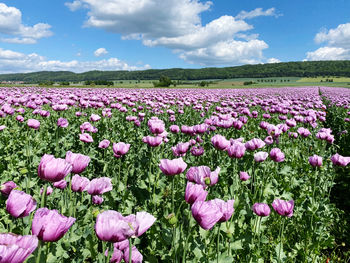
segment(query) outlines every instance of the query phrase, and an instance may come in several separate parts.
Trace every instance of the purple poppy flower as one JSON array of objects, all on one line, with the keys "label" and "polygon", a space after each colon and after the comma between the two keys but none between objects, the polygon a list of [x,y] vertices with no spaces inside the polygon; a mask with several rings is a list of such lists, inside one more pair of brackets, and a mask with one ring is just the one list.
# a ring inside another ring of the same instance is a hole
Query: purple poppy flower
[{"label": "purple poppy flower", "polygon": [[10,193],[8,198],[6,202],[6,209],[9,214],[16,218],[20,218],[28,216],[30,213],[36,209],[36,202],[32,197],[32,196],[21,191],[17,190],[12,190]]},{"label": "purple poppy flower", "polygon": [[39,240],[46,242],[53,242],[57,241],[63,237],[64,235],[74,223],[76,219],[72,217],[66,217],[60,214],[59,214],[57,210],[50,210],[44,207],[45,208],[39,208],[35,213],[32,223],[32,234],[37,236]]},{"label": "purple poppy flower", "polygon": [[36,249],[38,245],[38,240],[36,236],[32,235],[27,235],[23,236],[17,235],[10,233],[2,233],[0,236],[0,263],[20,263],[25,261],[27,257],[29,257]]},{"label": "purple poppy flower", "polygon": [[103,193],[111,191],[113,189],[111,181],[111,178],[106,177],[102,177],[100,178],[96,178],[92,180],[91,181],[88,186],[87,188],[87,192],[91,195],[102,195]]},{"label": "purple poppy flower", "polygon": [[253,212],[257,215],[260,216],[265,217],[269,215],[271,211],[269,206],[267,205],[269,204],[261,203],[255,203],[252,207]]},{"label": "purple poppy flower", "polygon": [[93,140],[92,136],[86,133],[83,133],[79,135],[80,141],[84,142],[89,143],[93,142]]},{"label": "purple poppy flower", "polygon": [[310,165],[314,167],[321,167],[322,165],[322,161],[323,161],[322,157],[317,155],[312,155],[314,156],[310,156],[308,162],[309,160]]},{"label": "purple poppy flower", "polygon": [[38,120],[34,119],[28,119],[27,123],[28,127],[38,130],[36,129],[39,129],[40,125],[40,122]]},{"label": "purple poppy flower", "polygon": [[16,183],[15,183],[12,181],[8,181],[4,183],[0,186],[0,191],[4,196],[8,196],[12,190],[16,188],[17,187]]},{"label": "purple poppy flower", "polygon": [[204,201],[198,201],[193,204],[191,208],[192,214],[194,218],[203,229],[208,230],[212,228],[223,216],[223,214],[220,209],[214,202]]},{"label": "purple poppy flower", "polygon": [[230,141],[225,138],[224,136],[217,134],[218,135],[214,135],[211,139],[211,141],[214,147],[219,150],[226,150],[230,145]]},{"label": "purple poppy flower", "polygon": [[123,142],[119,142],[117,143],[113,143],[113,148],[114,156],[117,158],[119,158],[126,154],[129,150],[130,148],[130,144],[127,144]]},{"label": "purple poppy flower", "polygon": [[265,161],[269,154],[266,152],[261,151],[254,154],[254,160],[257,162],[261,162]]},{"label": "purple poppy flower", "polygon": [[277,199],[273,201],[272,206],[277,213],[283,216],[292,217],[293,215],[294,204],[294,200],[286,201],[278,199]]},{"label": "purple poppy flower", "polygon": [[54,158],[54,156],[45,154],[41,159],[40,163],[38,167],[38,175],[41,179],[46,180],[52,182],[56,182],[60,181],[66,177],[71,171],[72,169],[72,165],[65,160],[60,158]]},{"label": "purple poppy flower", "polygon": [[212,172],[209,167],[205,166],[200,166],[196,167],[192,167],[187,171],[186,176],[189,181],[194,182],[198,184],[201,184],[204,188],[210,185],[210,186],[215,185],[218,181],[219,178],[218,175],[220,171],[220,167],[217,167],[215,171]]},{"label": "purple poppy flower", "polygon": [[110,143],[110,141],[106,139],[105,139],[100,142],[98,147],[104,149],[109,147]]},{"label": "purple poppy flower", "polygon": [[250,176],[249,176],[247,172],[243,171],[240,171],[240,180],[245,181],[246,181],[252,177]]},{"label": "purple poppy flower", "polygon": [[159,167],[164,174],[169,176],[173,176],[179,174],[180,174],[186,169],[187,165],[183,160],[182,158],[177,158],[179,159],[168,160],[170,159],[162,159],[161,158]]},{"label": "purple poppy flower", "polygon": [[57,126],[63,128],[68,127],[69,124],[67,119],[63,118],[59,118],[57,122]]},{"label": "purple poppy flower", "polygon": [[72,178],[71,185],[72,191],[77,192],[82,192],[86,190],[90,182],[90,180],[89,179],[85,177],[81,177],[78,175],[74,175]]},{"label": "purple poppy flower", "polygon": [[[143,259],[143,257],[141,253],[139,252],[135,246],[133,246],[132,249],[131,254],[132,252],[131,261],[133,263],[142,263]],[[123,257],[125,262],[129,262],[129,247],[127,247],[124,251],[124,255]]]},{"label": "purple poppy flower", "polygon": [[185,192],[185,201],[190,204],[192,204],[197,201],[205,201],[206,198],[208,194],[209,193],[205,190],[204,190],[203,186],[198,184],[194,184],[190,182],[187,182],[187,184]]},{"label": "purple poppy flower", "polygon": [[72,173],[79,174],[83,172],[87,167],[90,161],[90,157],[79,153],[74,153],[70,151],[69,150],[66,154],[65,160],[72,165]]},{"label": "purple poppy flower", "polygon": [[331,160],[334,165],[339,166],[343,166],[343,167],[347,166],[350,162],[350,157],[346,157],[342,156],[337,153],[331,157]]},{"label": "purple poppy flower", "polygon": [[272,149],[271,149],[270,153],[270,157],[273,161],[278,162],[283,162],[285,160],[285,156],[283,152],[278,148],[274,148]]}]

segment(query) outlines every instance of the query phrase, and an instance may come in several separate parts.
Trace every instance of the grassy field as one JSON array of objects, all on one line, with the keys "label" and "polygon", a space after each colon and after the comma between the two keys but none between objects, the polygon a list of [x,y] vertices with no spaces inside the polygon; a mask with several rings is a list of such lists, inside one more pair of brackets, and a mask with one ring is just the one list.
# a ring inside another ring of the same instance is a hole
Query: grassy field
[{"label": "grassy field", "polygon": [[[319,86],[342,87],[350,87],[350,78],[342,77],[328,77],[307,78],[291,77],[260,78],[242,78],[218,80],[206,80],[210,85],[203,87],[199,85],[202,80],[190,81],[181,81],[175,86],[171,84],[170,88],[204,88],[217,89],[240,88],[253,88],[276,87],[283,87],[290,86],[288,87],[307,86]],[[114,82],[114,87],[125,88],[138,88],[145,89],[154,87],[153,82],[157,80],[119,80]],[[92,86],[87,86],[82,82],[80,83],[71,83],[70,87],[88,88],[91,87],[105,87],[100,85]],[[1,84],[1,86],[39,86],[36,84],[25,84],[21,85],[5,84]],[[245,82],[254,82],[250,85],[244,85]],[[61,86],[58,84],[54,84],[54,86]],[[333,80],[333,82],[329,82],[329,80]],[[66,85],[61,87],[67,87]]]}]

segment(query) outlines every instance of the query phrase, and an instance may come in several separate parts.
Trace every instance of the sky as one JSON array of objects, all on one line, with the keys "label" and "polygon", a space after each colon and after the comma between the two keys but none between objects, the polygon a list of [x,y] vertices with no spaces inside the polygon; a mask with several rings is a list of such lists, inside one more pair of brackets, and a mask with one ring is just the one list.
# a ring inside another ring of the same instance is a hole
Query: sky
[{"label": "sky", "polygon": [[45,71],[63,71],[83,72],[94,70],[133,70],[175,68],[192,68],[236,66],[247,64],[272,63],[295,61],[334,60],[350,60],[350,0],[214,0],[210,1],[190,0],[14,0],[0,1],[0,73],[11,73]]}]

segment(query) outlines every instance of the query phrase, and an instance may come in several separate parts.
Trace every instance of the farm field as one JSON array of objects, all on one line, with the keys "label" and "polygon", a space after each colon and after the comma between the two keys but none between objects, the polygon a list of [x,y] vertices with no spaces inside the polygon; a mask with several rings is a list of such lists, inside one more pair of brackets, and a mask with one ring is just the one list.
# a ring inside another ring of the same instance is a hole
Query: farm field
[{"label": "farm field", "polygon": [[[234,81],[221,81],[211,89],[191,89],[184,86],[168,89],[154,89],[151,81],[142,83],[121,83],[122,88],[10,87],[0,88],[0,192],[0,262],[221,262],[348,262],[350,258],[348,237],[349,223],[343,220],[350,207],[350,202],[346,200],[347,191],[346,184],[350,170],[350,89],[333,87],[307,87],[261,88],[227,89]],[[284,86],[299,82],[299,78],[289,78],[290,83],[283,81]]]}]

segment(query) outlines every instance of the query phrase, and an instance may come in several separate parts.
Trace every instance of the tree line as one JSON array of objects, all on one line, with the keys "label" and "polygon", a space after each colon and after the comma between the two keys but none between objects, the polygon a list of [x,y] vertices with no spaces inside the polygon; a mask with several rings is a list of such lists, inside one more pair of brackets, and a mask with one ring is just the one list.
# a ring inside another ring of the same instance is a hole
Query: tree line
[{"label": "tree line", "polygon": [[248,78],[290,77],[306,77],[329,76],[335,76],[350,77],[350,60],[342,61],[315,61],[293,62],[262,64],[237,66],[233,67],[190,69],[177,68],[167,69],[153,69],[137,71],[92,71],[81,73],[76,73],[68,71],[45,71],[28,73],[6,74],[0,74],[0,81],[23,81],[27,83],[38,83],[47,81],[58,82],[68,81],[73,82],[92,81],[96,83],[96,81],[131,80],[158,80],[162,76],[166,76],[173,80],[194,80],[217,79]]}]

